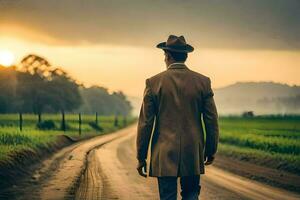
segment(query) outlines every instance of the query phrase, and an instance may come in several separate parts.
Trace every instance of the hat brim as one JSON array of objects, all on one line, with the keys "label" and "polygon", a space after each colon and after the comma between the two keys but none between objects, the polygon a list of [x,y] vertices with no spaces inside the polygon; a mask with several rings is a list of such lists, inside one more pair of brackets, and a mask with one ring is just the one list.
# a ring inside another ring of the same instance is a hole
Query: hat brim
[{"label": "hat brim", "polygon": [[166,50],[177,52],[188,53],[193,52],[194,48],[191,45],[187,44],[183,46],[168,46],[167,47],[166,42],[161,42],[163,43],[159,43],[156,47],[161,49]]}]

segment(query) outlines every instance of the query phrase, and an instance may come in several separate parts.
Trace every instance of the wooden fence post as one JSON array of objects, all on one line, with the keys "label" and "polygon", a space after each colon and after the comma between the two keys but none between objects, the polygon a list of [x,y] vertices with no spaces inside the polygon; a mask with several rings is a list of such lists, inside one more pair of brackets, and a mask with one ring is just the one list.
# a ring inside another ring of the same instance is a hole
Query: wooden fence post
[{"label": "wooden fence post", "polygon": [[63,109],[62,111],[62,117],[61,126],[61,130],[66,131],[65,117],[65,114]]},{"label": "wooden fence post", "polygon": [[114,122],[114,126],[117,127],[118,127],[118,117],[119,116],[115,115]]},{"label": "wooden fence post", "polygon": [[98,126],[98,113],[96,111],[96,115],[95,122]]},{"label": "wooden fence post", "polygon": [[79,135],[81,135],[81,125],[82,123],[81,114],[80,112],[78,117],[79,117],[78,123],[79,121]]},{"label": "wooden fence post", "polygon": [[42,121],[42,117],[40,111],[38,114],[38,123],[41,123]]},{"label": "wooden fence post", "polygon": [[23,117],[21,111],[19,114],[19,130],[22,131],[23,123]]}]

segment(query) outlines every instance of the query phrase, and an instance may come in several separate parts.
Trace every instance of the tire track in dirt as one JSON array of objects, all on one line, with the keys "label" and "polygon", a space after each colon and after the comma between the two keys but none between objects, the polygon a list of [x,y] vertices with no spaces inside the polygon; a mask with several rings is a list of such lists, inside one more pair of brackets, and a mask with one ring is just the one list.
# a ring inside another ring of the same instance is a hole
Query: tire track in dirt
[{"label": "tire track in dirt", "polygon": [[[40,187],[39,198],[45,200],[73,199],[74,199],[74,192],[77,188],[80,183],[81,174],[87,171],[86,165],[88,157],[87,155],[93,151],[93,149],[124,135],[128,134],[128,130],[132,129],[131,125],[130,127],[120,130],[116,132],[96,137],[80,143],[70,149],[61,151],[58,154],[61,154],[60,161],[56,164],[57,166],[55,171],[49,171],[50,176],[42,183]],[[49,163],[54,162],[50,158]],[[88,173],[95,171],[94,169]],[[52,157],[59,156],[55,155]]]},{"label": "tire track in dirt", "polygon": [[[135,137],[136,129],[132,128],[129,133],[112,141],[107,143],[96,149],[92,150],[89,156],[86,170],[82,179],[78,192],[76,194],[76,199],[92,200],[97,199],[111,199],[138,200],[143,199],[148,200],[159,199],[158,196],[157,182],[155,178],[144,178],[139,176],[136,171],[135,146]],[[201,176],[201,199],[204,200],[258,200],[300,200],[300,195],[260,183],[234,174],[223,170],[214,166],[207,166],[205,175]],[[179,187],[178,184],[178,194],[180,194]],[[181,195],[178,195],[179,200]]]}]

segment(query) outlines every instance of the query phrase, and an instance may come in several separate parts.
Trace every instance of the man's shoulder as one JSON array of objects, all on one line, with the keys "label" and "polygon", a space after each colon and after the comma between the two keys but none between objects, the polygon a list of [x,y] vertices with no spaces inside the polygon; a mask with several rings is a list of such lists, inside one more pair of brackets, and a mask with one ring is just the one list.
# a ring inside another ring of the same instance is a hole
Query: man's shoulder
[{"label": "man's shoulder", "polygon": [[153,82],[154,82],[162,78],[167,72],[167,70],[166,70],[164,71],[163,71],[146,79],[146,81]]},{"label": "man's shoulder", "polygon": [[[189,69],[187,72],[191,78],[198,80],[202,82],[206,82],[204,83],[210,82],[210,78],[207,76]],[[162,79],[165,75],[166,75],[171,71],[166,70],[164,71],[163,71],[146,79],[146,82],[153,83],[157,82],[157,81]]]},{"label": "man's shoulder", "polygon": [[204,81],[208,81],[211,79],[209,77],[198,72],[191,70],[189,70],[192,76],[200,80]]}]

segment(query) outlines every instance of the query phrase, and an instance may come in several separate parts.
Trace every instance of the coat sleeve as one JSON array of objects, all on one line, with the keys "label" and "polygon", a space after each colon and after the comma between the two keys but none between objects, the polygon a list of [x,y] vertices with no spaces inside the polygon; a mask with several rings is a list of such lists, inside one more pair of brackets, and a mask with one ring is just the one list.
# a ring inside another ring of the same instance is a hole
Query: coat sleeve
[{"label": "coat sleeve", "polygon": [[203,118],[205,126],[206,135],[205,152],[204,156],[214,156],[217,151],[219,136],[218,115],[217,111],[213,96],[214,96],[214,94],[211,87],[211,82],[209,78],[208,80],[208,84],[207,90],[204,96],[204,105]]},{"label": "coat sleeve", "polygon": [[148,148],[151,136],[154,123],[155,115],[155,108],[152,93],[151,95],[151,90],[149,86],[149,81],[147,78],[146,82],[146,86],[144,92],[143,98],[143,102],[141,108],[138,122],[137,133],[136,148],[137,146],[137,159],[140,160],[144,160],[147,158]]}]

